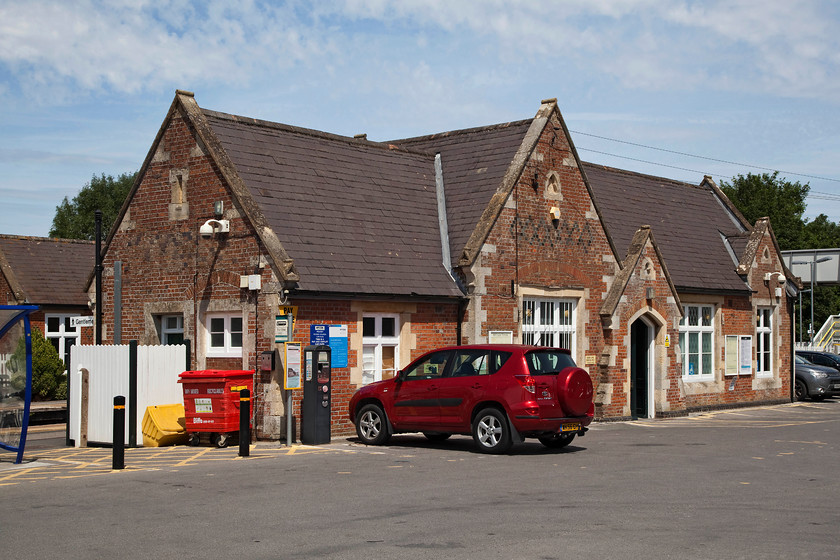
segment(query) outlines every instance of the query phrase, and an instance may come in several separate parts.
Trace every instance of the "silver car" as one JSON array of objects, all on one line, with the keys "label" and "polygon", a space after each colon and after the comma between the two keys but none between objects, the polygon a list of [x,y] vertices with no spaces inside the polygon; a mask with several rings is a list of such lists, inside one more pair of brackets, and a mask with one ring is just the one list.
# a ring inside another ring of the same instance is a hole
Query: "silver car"
[{"label": "silver car", "polygon": [[804,400],[808,398],[817,401],[829,396],[840,395],[840,371],[830,367],[813,364],[799,355],[795,355],[795,396],[797,400]]}]

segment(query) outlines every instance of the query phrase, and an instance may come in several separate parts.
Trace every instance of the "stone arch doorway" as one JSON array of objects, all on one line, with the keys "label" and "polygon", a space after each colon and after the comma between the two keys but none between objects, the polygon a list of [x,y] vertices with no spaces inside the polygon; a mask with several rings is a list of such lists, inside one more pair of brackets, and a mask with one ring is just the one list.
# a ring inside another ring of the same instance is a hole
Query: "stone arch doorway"
[{"label": "stone arch doorway", "polygon": [[631,324],[630,363],[630,412],[633,419],[654,417],[654,375],[653,377],[655,326],[651,321],[644,317],[639,317]]}]

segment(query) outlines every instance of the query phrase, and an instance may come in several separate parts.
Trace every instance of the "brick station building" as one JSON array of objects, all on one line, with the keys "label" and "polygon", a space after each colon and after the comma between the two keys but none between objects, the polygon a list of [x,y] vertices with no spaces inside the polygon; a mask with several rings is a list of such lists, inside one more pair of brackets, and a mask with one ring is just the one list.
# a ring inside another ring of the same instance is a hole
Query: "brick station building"
[{"label": "brick station building", "polygon": [[[508,341],[568,347],[596,386],[596,416],[602,420],[683,415],[696,410],[790,401],[792,362],[791,311],[796,288],[783,264],[768,220],[749,225],[709,177],[695,185],[581,162],[555,100],[543,100],[535,117],[521,121],[387,142],[371,142],[363,135],[352,138],[202,109],[190,92],[178,91],[104,248],[103,330],[105,341],[136,339],[146,345],[191,339],[194,369],[247,369],[255,371],[257,437],[282,438],[286,416],[282,343],[276,343],[275,318],[286,311],[295,312],[291,342],[311,343],[311,326],[333,326],[346,334],[342,363],[333,366],[332,435],[352,434],[345,407],[356,387],[394,374],[421,353],[443,345]],[[259,355],[276,349],[279,358],[273,371],[260,371]],[[295,391],[292,414],[299,417],[299,391]]]}]

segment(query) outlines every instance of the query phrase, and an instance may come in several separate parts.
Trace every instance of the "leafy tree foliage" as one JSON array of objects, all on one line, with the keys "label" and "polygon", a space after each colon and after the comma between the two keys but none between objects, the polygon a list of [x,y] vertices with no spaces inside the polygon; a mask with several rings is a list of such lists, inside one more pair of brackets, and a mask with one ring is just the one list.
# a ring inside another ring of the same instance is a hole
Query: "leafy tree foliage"
[{"label": "leafy tree foliage", "polygon": [[117,217],[138,173],[134,172],[121,174],[115,178],[109,175],[94,176],[70,202],[67,197],[56,207],[56,211],[49,234],[52,237],[74,239],[95,240],[95,210],[101,210],[103,214],[102,223],[102,238],[106,237]]},{"label": "leafy tree foliage", "polygon": [[809,222],[805,222],[800,240],[797,249],[809,249],[836,248],[840,247],[840,224],[830,221],[826,215],[821,214],[813,220]]},{"label": "leafy tree foliage", "polygon": [[768,217],[782,251],[800,248],[804,226],[803,215],[806,209],[805,199],[810,191],[809,185],[778,178],[778,172],[772,173],[739,175],[733,178],[732,183],[721,182],[721,189],[752,225],[761,217]]},{"label": "leafy tree foliage", "polygon": [[[31,330],[32,354],[32,400],[50,400],[67,399],[67,380],[65,374],[65,366],[54,346],[44,336],[38,328],[33,326]],[[6,366],[11,373],[11,387],[14,392],[21,393],[25,390],[26,376],[26,355],[25,338],[21,336],[15,351],[9,359]]]}]

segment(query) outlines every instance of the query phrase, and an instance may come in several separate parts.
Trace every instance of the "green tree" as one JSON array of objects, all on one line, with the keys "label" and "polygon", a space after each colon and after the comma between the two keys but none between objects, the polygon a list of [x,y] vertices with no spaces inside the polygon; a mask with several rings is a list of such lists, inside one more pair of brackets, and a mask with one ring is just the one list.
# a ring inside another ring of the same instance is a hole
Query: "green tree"
[{"label": "green tree", "polygon": [[810,190],[810,185],[778,178],[778,172],[771,173],[739,175],[733,178],[731,183],[721,181],[721,189],[752,225],[761,217],[769,217],[781,250],[791,250],[801,248],[805,224],[803,217],[806,207],[805,200]]},{"label": "green tree", "polygon": [[121,174],[117,177],[102,175],[98,177],[94,175],[91,179],[70,202],[67,197],[56,207],[56,211],[49,234],[52,237],[58,237],[72,239],[95,240],[95,210],[101,210],[103,214],[102,237],[105,238],[118,216],[124,202],[135,180],[137,172]]},{"label": "green tree", "polygon": [[811,249],[834,248],[840,247],[840,224],[835,222],[831,222],[825,214],[821,214],[813,220],[804,224],[801,238],[796,249]]},{"label": "green tree", "polygon": [[[65,366],[53,344],[47,340],[38,328],[33,326],[31,330],[32,356],[32,400],[48,400],[65,399],[67,395],[67,381],[65,373]],[[26,376],[26,355],[25,338],[21,335],[16,349],[7,362],[7,367],[11,372],[11,384],[13,391],[18,392],[25,390]]]}]

